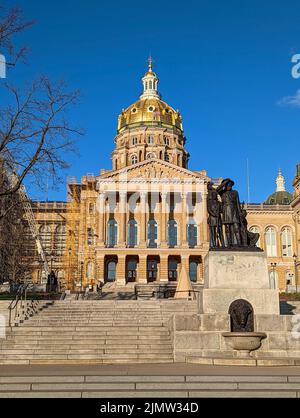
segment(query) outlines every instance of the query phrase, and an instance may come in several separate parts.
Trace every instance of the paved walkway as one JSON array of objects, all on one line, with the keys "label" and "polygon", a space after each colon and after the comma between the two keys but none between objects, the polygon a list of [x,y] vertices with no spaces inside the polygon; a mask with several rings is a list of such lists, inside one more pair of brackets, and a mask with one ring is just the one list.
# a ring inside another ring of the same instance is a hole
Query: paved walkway
[{"label": "paved walkway", "polygon": [[137,365],[80,365],[70,365],[0,366],[0,398],[20,397],[41,398],[154,398],[194,398],[245,397],[300,398],[300,367],[241,367],[207,366],[180,364],[141,364]]}]

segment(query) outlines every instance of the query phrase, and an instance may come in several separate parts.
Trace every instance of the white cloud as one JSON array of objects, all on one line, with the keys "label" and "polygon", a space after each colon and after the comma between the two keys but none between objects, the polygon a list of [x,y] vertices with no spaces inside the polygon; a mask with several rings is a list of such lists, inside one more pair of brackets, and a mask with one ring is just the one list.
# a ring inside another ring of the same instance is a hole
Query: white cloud
[{"label": "white cloud", "polygon": [[300,107],[300,89],[299,89],[294,96],[287,96],[281,99],[278,103],[279,105],[283,105],[290,106]]}]

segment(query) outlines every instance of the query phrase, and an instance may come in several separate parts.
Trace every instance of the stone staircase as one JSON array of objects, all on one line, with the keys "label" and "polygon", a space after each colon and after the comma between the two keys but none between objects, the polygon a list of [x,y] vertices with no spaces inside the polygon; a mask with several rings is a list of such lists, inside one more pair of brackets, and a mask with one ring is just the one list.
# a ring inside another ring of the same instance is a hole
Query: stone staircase
[{"label": "stone staircase", "polygon": [[84,301],[57,301],[51,306],[28,320],[20,327],[13,327],[11,331],[8,331],[6,340],[0,340],[0,364],[66,364],[141,363],[173,363],[173,346],[170,332],[168,326],[171,316],[175,313],[191,313],[196,312],[197,306],[196,302],[190,301],[163,300],[143,301],[118,301],[114,300]]},{"label": "stone staircase", "polygon": [[[123,405],[126,398],[152,398],[156,399],[165,398],[289,398],[300,398],[300,377],[299,372],[281,369],[270,374],[261,371],[254,375],[250,372],[252,368],[244,369],[242,373],[234,372],[229,368],[198,370],[194,368],[185,367],[181,374],[176,364],[176,371],[174,365],[162,365],[158,374],[152,371],[140,369],[138,364],[134,370],[123,371],[108,371],[94,370],[94,372],[80,371],[75,374],[63,369],[55,372],[50,370],[22,372],[8,373],[2,372],[0,376],[0,398],[91,398],[120,399]],[[153,371],[156,366],[150,365]]]}]

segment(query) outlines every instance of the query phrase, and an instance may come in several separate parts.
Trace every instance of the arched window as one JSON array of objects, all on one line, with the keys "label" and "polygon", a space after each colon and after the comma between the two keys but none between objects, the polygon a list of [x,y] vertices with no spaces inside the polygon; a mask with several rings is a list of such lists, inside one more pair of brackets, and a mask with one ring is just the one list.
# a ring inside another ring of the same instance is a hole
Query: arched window
[{"label": "arched window", "polygon": [[131,158],[131,164],[133,165],[138,163],[138,157],[135,155],[134,154]]},{"label": "arched window", "polygon": [[153,83],[150,79],[149,84],[149,89],[153,89]]},{"label": "arched window", "polygon": [[165,160],[166,162],[170,162],[170,157],[168,153],[165,153]]},{"label": "arched window", "polygon": [[168,137],[164,136],[164,144],[165,146],[169,146],[170,145],[170,141]]},{"label": "arched window", "polygon": [[87,245],[90,246],[94,245],[94,232],[93,228],[88,228],[87,231]]},{"label": "arched window", "polygon": [[170,220],[168,223],[168,243],[170,247],[174,247],[177,246],[177,222],[174,220]]},{"label": "arched window", "polygon": [[150,145],[153,145],[154,143],[154,139],[153,135],[149,135],[147,139],[147,143]]},{"label": "arched window", "polygon": [[270,288],[273,289],[277,289],[278,287],[278,274],[276,270],[270,270],[269,272],[269,276]]},{"label": "arched window", "polygon": [[55,231],[55,235],[54,244],[55,252],[57,256],[62,256],[65,250],[66,244],[66,229],[65,225],[58,225]]},{"label": "arched window", "polygon": [[136,220],[132,219],[128,221],[128,245],[129,247],[133,247],[137,245],[138,237],[138,226]]},{"label": "arched window", "polygon": [[90,260],[87,264],[86,275],[87,279],[90,280],[94,279],[94,263],[91,261]]},{"label": "arched window", "polygon": [[153,219],[148,221],[148,247],[151,248],[156,248],[157,246],[157,235],[158,237],[157,230],[157,222]]},{"label": "arched window", "polygon": [[133,137],[132,140],[132,145],[137,145],[138,143],[138,138],[137,137]]},{"label": "arched window", "polygon": [[51,231],[50,227],[46,225],[42,225],[39,230],[40,234],[41,241],[43,248],[46,252],[50,252],[52,249],[52,244]]},{"label": "arched window", "polygon": [[114,282],[116,279],[116,262],[114,261],[109,261],[107,265],[107,282]]},{"label": "arched window", "polygon": [[189,274],[191,282],[197,282],[198,274],[198,266],[197,262],[193,261],[192,260],[189,264]]},{"label": "arched window", "polygon": [[277,248],[276,231],[274,227],[269,227],[266,229],[265,236],[266,245],[267,255],[269,257],[276,257],[277,255]]},{"label": "arched window", "polygon": [[282,248],[282,256],[285,257],[291,257],[293,256],[292,239],[292,232],[290,228],[286,227],[282,230],[281,236]]},{"label": "arched window", "polygon": [[[256,233],[260,234],[260,229],[258,227],[254,226],[252,227],[250,227],[249,231],[252,233]],[[259,239],[256,245],[258,247],[260,247],[260,239]]]},{"label": "arched window", "polygon": [[197,226],[194,220],[192,219],[190,219],[188,224],[187,226],[188,232],[188,243],[190,248],[195,248],[193,247],[197,246]]},{"label": "arched window", "polygon": [[115,219],[112,219],[108,221],[108,225],[107,240],[108,247],[113,247],[117,245],[118,228],[117,223]]}]

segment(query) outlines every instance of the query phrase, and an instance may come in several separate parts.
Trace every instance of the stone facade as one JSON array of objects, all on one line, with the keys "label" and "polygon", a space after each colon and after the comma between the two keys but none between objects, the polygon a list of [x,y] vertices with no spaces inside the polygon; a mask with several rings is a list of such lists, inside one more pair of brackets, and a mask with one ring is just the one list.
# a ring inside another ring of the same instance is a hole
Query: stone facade
[{"label": "stone facade", "polygon": [[[185,147],[186,141],[183,130],[181,114],[162,100],[158,90],[158,79],[149,61],[149,68],[142,80],[144,90],[138,101],[120,113],[117,134],[114,141],[115,147],[112,153],[112,170],[101,170],[100,175],[86,175],[78,182],[74,179],[68,179],[68,202],[39,202],[33,207],[49,264],[59,276],[62,285],[69,288],[113,281],[120,285],[132,282],[140,283],[177,281],[183,264],[193,281],[203,283],[203,260],[208,251],[209,245],[206,206],[206,184],[212,179],[203,171],[192,171],[188,169],[189,154]],[[290,196],[284,190],[284,180],[281,173],[277,180],[277,190],[266,204],[253,204],[247,205],[249,227],[261,233],[260,246],[269,253],[270,239],[274,241],[268,259],[268,266],[273,287],[283,291],[295,285],[297,280],[293,255],[300,253],[299,243],[300,231],[299,215],[300,211],[300,175],[296,176],[294,184],[296,198],[291,205],[286,202],[277,203],[278,193],[285,198]],[[36,251],[32,248],[31,276],[36,282],[41,278],[41,265],[37,257]],[[291,243],[286,247],[287,233],[291,233]]]}]

